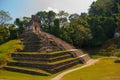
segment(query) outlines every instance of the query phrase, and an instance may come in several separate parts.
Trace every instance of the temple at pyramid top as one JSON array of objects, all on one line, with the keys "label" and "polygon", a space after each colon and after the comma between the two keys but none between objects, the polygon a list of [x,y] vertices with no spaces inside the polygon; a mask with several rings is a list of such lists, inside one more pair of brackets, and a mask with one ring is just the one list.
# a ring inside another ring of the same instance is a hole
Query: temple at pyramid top
[{"label": "temple at pyramid top", "polygon": [[[24,52],[36,52],[48,54],[56,52],[66,51],[70,51],[68,53],[72,54],[70,55],[74,57],[78,57],[82,58],[82,60],[80,59],[83,63],[89,60],[90,58],[91,57],[87,54],[84,54],[84,51],[83,51],[79,49],[77,49],[72,45],[53,35],[46,32],[42,31],[42,28],[40,19],[36,16],[32,15],[32,18],[26,27],[26,29],[24,33],[23,33],[21,37],[22,37],[22,43],[24,46],[23,50],[21,51]],[[62,54],[64,54],[63,52]],[[59,55],[61,55],[60,53]]]},{"label": "temple at pyramid top", "polygon": [[38,33],[42,31],[41,24],[41,22],[39,18],[37,17],[39,16],[32,15],[32,18],[28,24],[25,30],[25,31],[29,32],[30,31],[31,32]]}]

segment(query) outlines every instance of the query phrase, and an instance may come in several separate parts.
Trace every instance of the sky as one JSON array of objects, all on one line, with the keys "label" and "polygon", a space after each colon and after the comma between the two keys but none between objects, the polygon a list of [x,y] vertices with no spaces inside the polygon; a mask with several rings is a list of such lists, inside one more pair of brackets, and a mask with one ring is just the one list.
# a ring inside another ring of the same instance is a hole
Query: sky
[{"label": "sky", "polygon": [[82,12],[87,12],[89,8],[93,1],[97,1],[95,0],[0,0],[0,10],[8,11],[9,12],[11,17],[13,17],[13,19],[18,18],[23,18],[21,17],[26,16],[30,17],[33,14],[35,14],[39,11],[47,11],[52,10],[56,12],[56,13],[60,11],[61,10],[63,10],[71,14],[73,13],[77,13],[80,14]]}]

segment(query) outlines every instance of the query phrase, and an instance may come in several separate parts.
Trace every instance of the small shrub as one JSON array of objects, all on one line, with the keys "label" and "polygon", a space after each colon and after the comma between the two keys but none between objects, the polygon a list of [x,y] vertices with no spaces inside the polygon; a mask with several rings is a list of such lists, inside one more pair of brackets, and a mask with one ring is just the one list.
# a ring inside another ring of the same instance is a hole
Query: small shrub
[{"label": "small shrub", "polygon": [[120,63],[120,59],[118,59],[114,61],[116,62],[114,63]]},{"label": "small shrub", "polygon": [[100,51],[100,55],[107,56],[114,56],[116,53],[116,45],[114,44],[109,45],[107,48],[105,48]]},{"label": "small shrub", "polygon": [[120,49],[118,49],[116,55],[118,57],[120,57]]}]

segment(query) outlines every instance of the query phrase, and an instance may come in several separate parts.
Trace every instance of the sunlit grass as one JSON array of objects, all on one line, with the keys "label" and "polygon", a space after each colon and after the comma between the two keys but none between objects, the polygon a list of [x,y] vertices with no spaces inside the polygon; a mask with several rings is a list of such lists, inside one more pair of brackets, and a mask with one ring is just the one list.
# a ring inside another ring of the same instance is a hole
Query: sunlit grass
[{"label": "sunlit grass", "polygon": [[0,63],[3,63],[9,56],[8,55],[13,52],[17,49],[22,49],[23,48],[20,44],[20,40],[13,40],[9,41],[1,45],[0,46]]},{"label": "sunlit grass", "polygon": [[35,75],[31,75],[17,72],[6,71],[4,70],[0,70],[0,79],[1,79],[5,80],[3,79],[8,80],[50,80],[52,78],[65,71],[79,67],[83,65],[84,64],[79,64],[77,65],[72,67],[68,69],[62,71],[55,74],[53,74],[50,76],[45,76]]},{"label": "sunlit grass", "polygon": [[93,65],[89,67],[79,70],[72,72],[66,75],[61,79],[63,80],[120,80],[120,68],[119,70],[120,66],[120,63],[114,63],[114,60],[116,59],[112,59],[108,58],[110,59],[104,59]]}]

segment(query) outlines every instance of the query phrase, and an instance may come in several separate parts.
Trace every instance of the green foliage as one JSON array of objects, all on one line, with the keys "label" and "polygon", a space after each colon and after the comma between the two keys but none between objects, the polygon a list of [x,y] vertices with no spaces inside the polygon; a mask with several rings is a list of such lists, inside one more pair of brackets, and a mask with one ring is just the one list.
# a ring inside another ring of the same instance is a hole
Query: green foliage
[{"label": "green foliage", "polygon": [[53,25],[51,33],[54,34],[54,35],[59,37],[61,33],[60,22],[59,24],[59,19],[55,19],[54,22],[54,27]]},{"label": "green foliage", "polygon": [[47,11],[39,11],[41,12],[37,12],[36,15],[40,18],[42,25],[43,30],[47,32],[52,33],[53,29],[52,31],[52,27],[55,25],[53,24],[56,16],[56,13],[53,11],[45,12]]},{"label": "green foliage", "polygon": [[11,20],[12,19],[8,12],[2,11],[4,10],[0,10],[0,25],[1,25]]},{"label": "green foliage", "polygon": [[27,20],[20,20],[19,18],[15,18],[17,19],[14,21],[14,24],[18,26],[18,33],[19,35],[23,33],[24,31],[24,27],[25,27],[27,22],[25,21]]},{"label": "green foliage", "polygon": [[119,45],[120,39],[118,38],[119,39],[115,38],[113,39],[107,40],[104,44],[100,50],[98,54],[100,55],[107,56],[119,56],[120,54],[120,50],[118,49],[120,49]]},{"label": "green foliage", "polygon": [[[42,26],[43,26],[43,28],[47,26],[48,22],[47,24],[48,20],[48,12],[44,11],[40,11],[35,14],[40,18]],[[46,31],[46,30],[45,29],[45,31]]]},{"label": "green foliage", "polygon": [[116,23],[118,28],[120,29],[120,4],[117,4],[117,11],[119,12],[115,14],[115,18],[117,22]]},{"label": "green foliage", "polygon": [[10,40],[15,39],[18,37],[17,28],[14,26],[16,25],[10,24],[8,28],[10,36],[9,34],[9,38]]},{"label": "green foliage", "polygon": [[75,21],[73,20],[79,17],[79,14],[75,13],[73,15],[72,13],[69,17],[70,22]]},{"label": "green foliage", "polygon": [[115,50],[117,51],[116,54],[117,57],[120,57],[120,49]]},{"label": "green foliage", "polygon": [[61,11],[60,10],[58,14],[56,14],[60,17],[58,18],[66,18],[69,14],[66,12],[62,10]]},{"label": "green foliage", "polygon": [[1,25],[0,28],[0,44],[1,44],[7,41],[18,38],[18,34],[17,29],[14,24],[3,24],[5,25]]},{"label": "green foliage", "polygon": [[59,21],[60,27],[64,28],[68,22],[67,18],[69,14],[66,12],[62,10],[58,12],[60,13],[57,14],[57,16],[59,19]]},{"label": "green foliage", "polygon": [[94,16],[94,15],[107,16],[111,16],[114,11],[115,13],[114,8],[114,0],[97,0],[95,3],[94,1],[90,7],[91,7],[89,10],[89,14]]},{"label": "green foliage", "polygon": [[99,54],[105,56],[115,56],[116,54],[116,45],[113,44],[111,45],[106,48],[101,50]]},{"label": "green foliage", "polygon": [[87,43],[87,45],[96,46],[102,45],[104,42],[105,41],[109,39],[114,37],[114,34],[117,27],[119,27],[119,21],[120,23],[119,18],[120,20],[119,15],[119,0],[98,0],[94,2],[93,2],[90,7],[89,12],[89,17],[88,22],[90,26],[92,32],[93,38],[92,40]]},{"label": "green foliage", "polygon": [[87,41],[92,38],[91,32],[89,27],[88,26],[87,22],[84,20],[82,20],[84,19],[80,17],[76,19],[73,20],[75,21],[73,21],[68,25],[65,27],[65,32],[67,32],[63,34],[69,36],[67,37],[67,41],[72,43],[73,44],[77,47],[81,47],[85,41]]},{"label": "green foliage", "polygon": [[4,42],[8,41],[11,35],[11,30],[8,29],[9,25],[10,25],[12,24],[8,24],[6,23],[12,19],[8,12],[6,12],[2,10],[0,10],[0,44],[2,44]]},{"label": "green foliage", "polygon": [[117,59],[113,62],[117,63],[120,63],[120,59]]},{"label": "green foliage", "polygon": [[17,27],[17,34],[15,35],[20,36],[24,31],[24,30],[28,23],[28,22],[32,19],[28,17],[23,17],[23,19],[17,18],[15,19],[14,23]]},{"label": "green foliage", "polygon": [[90,26],[92,32],[93,38],[92,40],[88,42],[89,47],[91,44],[91,46],[95,46],[102,45],[104,42],[106,40],[113,37],[114,35],[115,30],[116,26],[116,25],[115,21],[113,17],[109,17],[97,16],[90,16],[88,20],[88,22]]},{"label": "green foliage", "polygon": [[8,32],[8,31],[7,27],[3,26],[0,26],[0,44],[8,40],[9,37]]}]

